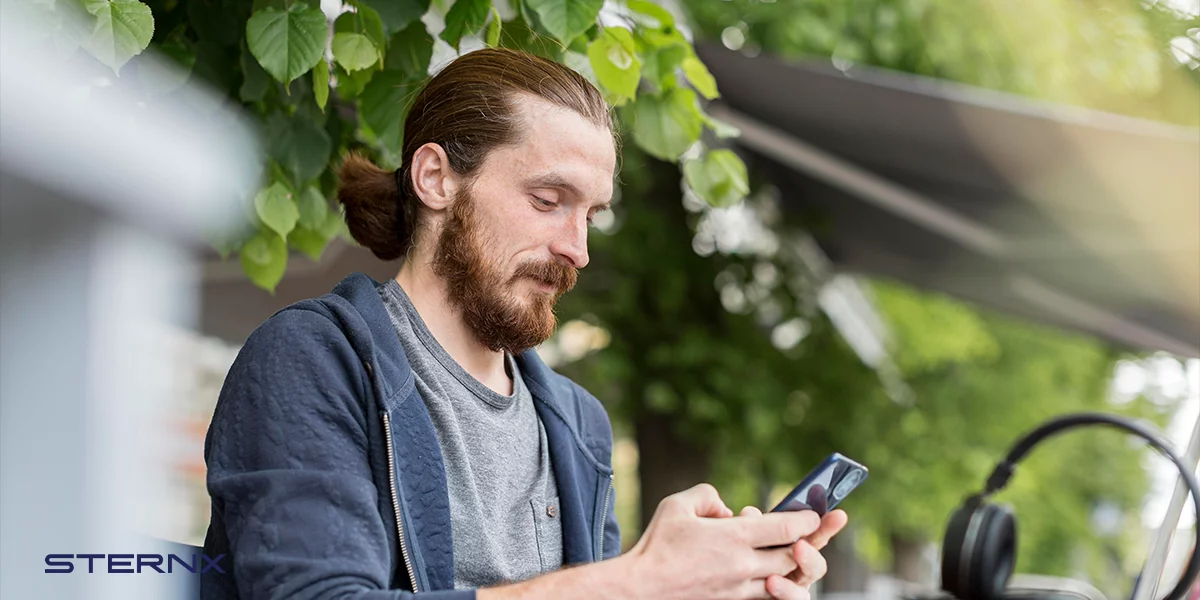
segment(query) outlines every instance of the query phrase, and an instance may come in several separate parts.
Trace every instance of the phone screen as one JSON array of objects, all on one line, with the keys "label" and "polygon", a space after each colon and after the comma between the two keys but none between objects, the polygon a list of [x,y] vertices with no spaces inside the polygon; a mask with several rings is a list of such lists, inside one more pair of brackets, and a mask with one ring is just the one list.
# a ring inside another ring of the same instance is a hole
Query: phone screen
[{"label": "phone screen", "polygon": [[813,510],[822,516],[834,508],[865,480],[868,474],[866,467],[838,453],[833,453],[803,479],[771,512]]}]

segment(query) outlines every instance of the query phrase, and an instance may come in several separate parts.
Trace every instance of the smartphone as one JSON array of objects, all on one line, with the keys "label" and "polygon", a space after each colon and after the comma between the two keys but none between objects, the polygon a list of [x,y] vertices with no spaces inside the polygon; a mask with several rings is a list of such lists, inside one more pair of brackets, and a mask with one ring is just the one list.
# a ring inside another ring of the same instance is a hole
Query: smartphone
[{"label": "smartphone", "polygon": [[834,508],[865,480],[869,470],[861,464],[838,453],[833,453],[808,474],[771,512],[811,510],[822,516]]}]

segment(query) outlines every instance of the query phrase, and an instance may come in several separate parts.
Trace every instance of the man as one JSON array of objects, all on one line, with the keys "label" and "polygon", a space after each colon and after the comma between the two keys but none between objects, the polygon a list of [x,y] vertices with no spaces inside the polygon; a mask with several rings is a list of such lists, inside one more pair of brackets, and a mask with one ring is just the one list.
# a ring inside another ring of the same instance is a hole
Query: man
[{"label": "man", "polygon": [[340,197],[354,238],[383,259],[404,259],[397,277],[382,284],[352,274],[329,295],[293,305],[273,316],[250,337],[227,377],[205,444],[212,517],[204,553],[230,555],[233,568],[204,574],[203,595],[210,598],[399,598],[416,597],[490,600],[599,598],[808,598],[807,588],[825,572],[819,549],[847,522],[840,510],[821,519],[811,512],[763,515],[751,507],[735,518],[710,485],[699,486],[664,499],[638,545],[622,556],[613,503],[610,424],[601,403],[578,386],[547,368],[530,348],[548,338],[555,325],[553,306],[587,264],[587,223],[611,198],[617,152],[609,110],[597,90],[575,72],[550,61],[508,50],[482,50],[460,57],[434,77],[414,100],[406,120],[402,168],[391,174],[354,155],[343,164]]}]

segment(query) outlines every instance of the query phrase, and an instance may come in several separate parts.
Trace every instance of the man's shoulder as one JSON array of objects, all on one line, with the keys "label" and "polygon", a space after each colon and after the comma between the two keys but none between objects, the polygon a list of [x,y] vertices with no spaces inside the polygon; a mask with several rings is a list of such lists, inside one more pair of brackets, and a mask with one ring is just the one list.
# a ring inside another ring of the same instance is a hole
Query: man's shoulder
[{"label": "man's shoulder", "polygon": [[277,311],[250,334],[243,348],[243,353],[264,350],[286,353],[316,349],[332,350],[346,340],[345,326],[330,305],[338,301],[324,296],[299,301]]},{"label": "man's shoulder", "polygon": [[247,340],[246,347],[252,348],[265,346],[277,351],[286,352],[312,350],[336,351],[342,345],[357,346],[355,338],[370,337],[370,328],[365,319],[370,315],[364,314],[362,297],[374,292],[374,282],[359,272],[347,277],[332,291],[321,296],[297,301],[279,310],[254,330]]},{"label": "man's shoulder", "polygon": [[319,297],[300,300],[277,311],[252,332],[239,352],[227,378],[226,385],[239,380],[250,379],[277,387],[278,380],[300,377],[325,381],[340,380],[345,384],[361,388],[362,369],[355,366],[370,361],[374,354],[375,342],[369,325],[357,306],[336,288],[332,292]]}]

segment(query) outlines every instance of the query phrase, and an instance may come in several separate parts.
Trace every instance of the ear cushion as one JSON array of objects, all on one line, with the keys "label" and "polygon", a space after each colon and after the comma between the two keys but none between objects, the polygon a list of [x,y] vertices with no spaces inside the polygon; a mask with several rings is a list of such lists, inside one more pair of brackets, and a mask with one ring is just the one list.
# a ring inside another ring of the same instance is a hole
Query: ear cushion
[{"label": "ear cushion", "polygon": [[998,600],[1001,596],[1014,567],[1016,541],[1015,520],[1010,508],[969,500],[952,515],[944,536],[942,560],[942,588],[960,600]]},{"label": "ear cushion", "polygon": [[978,506],[977,502],[969,501],[954,512],[947,525],[943,540],[941,565],[942,579],[942,589],[957,598],[965,600],[967,589],[961,572],[965,538],[969,524]]},{"label": "ear cushion", "polygon": [[971,593],[973,597],[982,600],[999,600],[1002,596],[1015,567],[1016,555],[1016,523],[1012,510],[1005,506],[986,505],[987,513],[980,529],[980,534],[972,561]]}]

